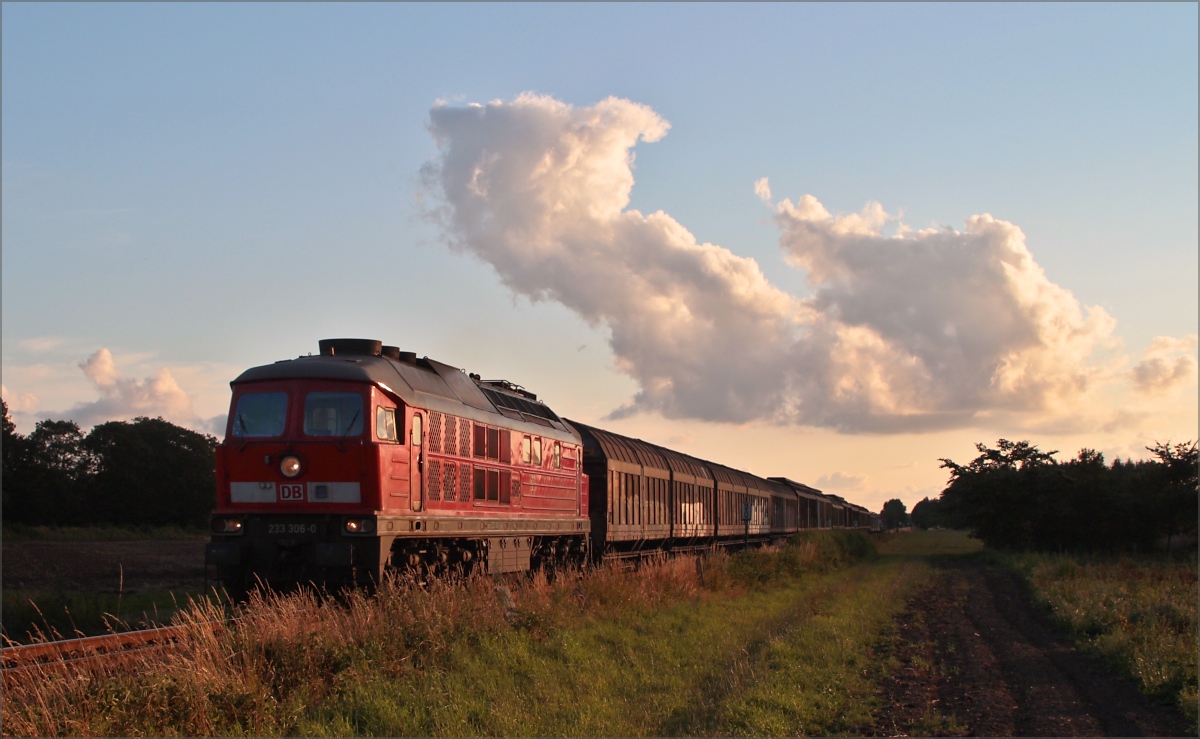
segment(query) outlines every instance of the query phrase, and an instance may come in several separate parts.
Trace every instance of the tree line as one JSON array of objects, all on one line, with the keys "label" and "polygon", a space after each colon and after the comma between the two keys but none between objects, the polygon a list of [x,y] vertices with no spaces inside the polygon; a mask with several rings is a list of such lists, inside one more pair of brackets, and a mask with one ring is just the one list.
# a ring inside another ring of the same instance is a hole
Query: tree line
[{"label": "tree line", "polygon": [[923,528],[942,526],[967,529],[987,545],[997,549],[1089,552],[1148,551],[1179,536],[1196,536],[1199,498],[1197,442],[1160,443],[1148,448],[1155,458],[1139,461],[1117,459],[1107,465],[1102,453],[1083,448],[1074,459],[1061,463],[1053,458],[1057,451],[1043,452],[1027,441],[1013,442],[1001,438],[994,449],[978,443],[979,456],[966,465],[942,458],[941,466],[950,471],[950,480],[938,499],[924,498],[911,511],[913,525]]},{"label": "tree line", "polygon": [[97,425],[85,435],[74,421],[43,419],[27,437],[17,433],[3,399],[2,474],[3,517],[5,522],[38,525],[78,525],[99,524],[204,527],[215,502],[215,456],[216,438],[174,425],[160,418],[139,417],[129,421],[115,421]]}]

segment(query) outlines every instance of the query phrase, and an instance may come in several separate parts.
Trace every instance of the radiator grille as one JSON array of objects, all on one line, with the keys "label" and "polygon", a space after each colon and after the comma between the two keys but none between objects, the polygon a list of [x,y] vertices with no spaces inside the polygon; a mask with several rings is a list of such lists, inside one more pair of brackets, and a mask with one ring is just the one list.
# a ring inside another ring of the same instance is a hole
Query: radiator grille
[{"label": "radiator grille", "polygon": [[452,462],[446,462],[443,469],[443,484],[442,488],[444,496],[444,500],[448,502],[455,502],[457,499],[457,492],[456,488],[457,482],[457,465]]},{"label": "radiator grille", "polygon": [[443,436],[444,442],[444,453],[451,455],[457,455],[457,427],[456,418],[448,415],[445,419],[445,427]]},{"label": "radiator grille", "polygon": [[459,419],[459,427],[458,444],[459,456],[469,456],[471,447],[471,422],[466,419]]},{"label": "radiator grille", "polygon": [[[458,492],[459,501],[471,501],[471,465],[468,463],[460,463],[458,466]],[[470,424],[460,424],[466,426]]]},{"label": "radiator grille", "polygon": [[427,496],[429,501],[439,501],[441,498],[441,492],[442,480],[441,471],[442,463],[438,460],[430,460],[428,473],[426,477]]},{"label": "radiator grille", "polygon": [[429,445],[429,451],[439,454],[442,450],[443,428],[443,414],[438,412],[433,412],[430,414]]}]

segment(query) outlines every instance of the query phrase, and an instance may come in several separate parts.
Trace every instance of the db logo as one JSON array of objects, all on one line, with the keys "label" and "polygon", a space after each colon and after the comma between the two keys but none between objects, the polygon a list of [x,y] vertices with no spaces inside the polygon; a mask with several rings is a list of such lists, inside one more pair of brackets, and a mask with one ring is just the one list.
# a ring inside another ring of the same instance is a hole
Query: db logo
[{"label": "db logo", "polygon": [[279,484],[279,497],[281,501],[303,501],[305,497],[303,484]]}]

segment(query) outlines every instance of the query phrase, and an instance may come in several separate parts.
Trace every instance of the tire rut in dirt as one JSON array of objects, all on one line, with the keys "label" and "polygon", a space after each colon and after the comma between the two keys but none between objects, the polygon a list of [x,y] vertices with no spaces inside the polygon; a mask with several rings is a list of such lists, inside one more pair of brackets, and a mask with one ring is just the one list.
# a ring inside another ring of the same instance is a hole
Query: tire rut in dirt
[{"label": "tire rut in dirt", "polygon": [[[964,571],[970,582],[967,604],[968,616],[994,655],[999,667],[998,679],[1003,679],[1016,701],[1013,734],[1021,736],[1097,736],[1109,734],[1073,681],[1058,668],[1047,652],[1059,647],[1021,606],[1019,594],[1009,589],[1002,589],[998,597],[992,585],[1000,579],[996,573],[970,568]],[[1118,735],[1129,736],[1139,732],[1119,731]]]},{"label": "tire rut in dirt", "polygon": [[1131,681],[1115,675],[1112,668],[1066,644],[1032,607],[1026,589],[1013,573],[982,565],[973,559],[943,562],[933,582],[911,601],[897,621],[897,637],[885,652],[895,660],[896,667],[881,683],[885,707],[878,712],[874,733],[892,735],[1070,736],[1189,736],[1186,720],[1171,709],[1153,704]]},{"label": "tire rut in dirt", "polygon": [[1001,672],[997,660],[966,614],[969,584],[959,573],[939,572],[932,583],[909,602],[908,607],[898,620],[898,638],[887,651],[900,667],[883,680],[884,708],[879,712],[874,733],[892,736],[918,735],[985,736],[1014,736],[1017,704],[1005,681],[996,679]]},{"label": "tire rut in dirt", "polygon": [[1014,573],[996,568],[970,568],[980,586],[971,588],[980,597],[969,605],[972,619],[990,632],[1010,684],[1026,680],[1018,723],[1018,732],[1027,735],[1191,736],[1185,719],[1169,707],[1158,705],[1139,691],[1135,683],[1116,674],[1115,669],[1093,656],[1080,651],[1063,639],[1031,606],[1028,591]]}]

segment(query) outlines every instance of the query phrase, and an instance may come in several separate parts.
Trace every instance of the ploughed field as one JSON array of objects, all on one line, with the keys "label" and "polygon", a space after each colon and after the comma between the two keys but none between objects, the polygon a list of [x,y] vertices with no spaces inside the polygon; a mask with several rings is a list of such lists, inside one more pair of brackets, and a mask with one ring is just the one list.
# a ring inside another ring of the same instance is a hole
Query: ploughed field
[{"label": "ploughed field", "polygon": [[[169,622],[177,604],[185,603],[189,595],[197,596],[205,591],[204,540],[198,539],[87,541],[22,540],[20,536],[5,536],[2,553],[3,623],[5,637],[20,642],[30,641],[30,630],[39,629],[43,634],[57,632],[65,637],[106,633],[105,613],[134,627],[143,622]],[[78,529],[71,534],[85,538],[89,532]]]},{"label": "ploughed field", "polygon": [[5,589],[29,589],[112,592],[146,590],[201,590],[204,586],[204,541],[47,541],[3,542],[3,584]]},{"label": "ploughed field", "polygon": [[[335,603],[301,595],[255,598],[237,623],[216,631],[207,623],[224,615],[215,605],[178,615],[196,631],[194,646],[174,656],[149,657],[142,671],[81,679],[62,673],[35,680],[5,679],[4,734],[511,735],[1125,735],[1194,736],[1194,717],[1180,711],[1175,696],[1195,696],[1195,673],[1185,669],[1157,687],[1131,679],[1114,652],[1073,646],[1009,559],[978,554],[978,543],[955,531],[894,535],[876,546],[860,533],[828,532],[806,535],[784,548],[668,561],[633,574],[607,571],[548,580],[544,575],[387,586],[374,598],[355,593]],[[170,542],[145,542],[148,562],[138,565],[125,558],[139,547],[115,547],[125,572],[163,573]],[[1144,665],[1164,657],[1142,652],[1128,662]],[[1188,631],[1177,615],[1162,627]],[[144,580],[162,586],[189,582],[184,579]],[[176,542],[198,548],[194,563],[202,562],[202,542]],[[5,588],[11,562],[5,542]]]}]

